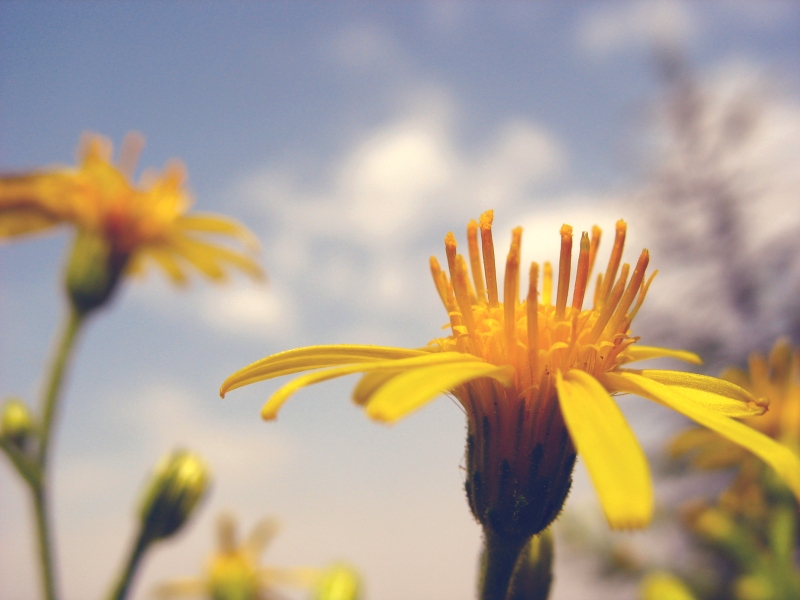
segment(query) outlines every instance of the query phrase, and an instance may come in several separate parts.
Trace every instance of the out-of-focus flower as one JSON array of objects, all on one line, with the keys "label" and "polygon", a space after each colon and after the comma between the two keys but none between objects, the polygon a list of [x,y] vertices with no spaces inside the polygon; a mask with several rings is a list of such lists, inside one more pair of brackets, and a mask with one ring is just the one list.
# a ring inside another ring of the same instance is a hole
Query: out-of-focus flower
[{"label": "out-of-focus flower", "polygon": [[178,579],[160,584],[155,591],[155,596],[161,600],[176,598],[207,598],[213,600],[272,600],[275,587],[288,586],[310,589],[320,581],[320,573],[317,569],[303,568],[283,569],[259,566],[260,556],[277,531],[277,521],[266,519],[258,523],[246,540],[240,543],[237,537],[237,522],[232,516],[224,514],[219,517],[217,524],[217,550],[209,556],[205,574],[200,577]]},{"label": "out-of-focus flower", "polygon": [[554,557],[552,532],[549,528],[541,533],[531,538],[518,556],[509,586],[507,600],[545,600],[549,597],[553,576],[552,570]]},{"label": "out-of-focus flower", "polygon": [[103,303],[113,291],[121,273],[140,271],[149,261],[161,267],[173,281],[181,283],[186,280],[187,267],[192,266],[213,280],[223,279],[228,269],[234,267],[254,277],[262,276],[261,268],[246,254],[209,241],[206,236],[223,236],[239,240],[251,251],[259,247],[256,238],[242,225],[227,217],[202,213],[186,214],[192,202],[185,186],[185,169],[179,161],[169,162],[161,174],[146,171],[137,185],[131,181],[142,142],[141,136],[130,134],[125,140],[117,166],[111,163],[112,146],[108,140],[96,134],[86,134],[81,142],[77,168],[60,167],[0,177],[0,238],[9,238],[41,231],[66,223],[77,227],[77,237],[67,277],[68,288],[78,308],[86,310]]},{"label": "out-of-focus flower", "polygon": [[[776,440],[800,454],[800,351],[793,349],[787,340],[778,340],[768,357],[754,353],[749,358],[749,372],[733,368],[726,370],[721,377],[740,386],[752,394],[765,397],[769,400],[769,411],[762,416],[741,419],[746,425]],[[670,449],[673,456],[691,455],[691,465],[703,469],[714,469],[738,467],[738,475],[733,483],[723,494],[720,499],[721,504],[737,513],[742,513],[755,518],[766,514],[768,501],[764,496],[763,466],[756,457],[744,451],[729,440],[705,429],[692,428],[680,434],[673,440]]]},{"label": "out-of-focus flower", "polygon": [[343,564],[337,564],[330,567],[323,573],[317,586],[316,593],[313,600],[359,600],[362,596],[362,587],[360,578],[357,572],[350,566]]},{"label": "out-of-focus flower", "polygon": [[662,572],[655,572],[650,574],[643,580],[641,588],[642,600],[696,600],[690,589],[678,578],[668,573]]},{"label": "out-of-focus flower", "polygon": [[209,476],[207,468],[200,458],[186,450],[177,450],[162,458],[156,466],[144,491],[140,507],[141,529],[141,538],[147,542],[154,541],[172,536],[186,523],[207,491],[209,484]]},{"label": "out-of-focus flower", "polygon": [[636,370],[625,368],[629,362],[666,356],[699,363],[693,353],[638,345],[629,328],[643,301],[652,278],[644,278],[650,255],[644,249],[632,274],[628,263],[620,267],[627,225],[617,222],[616,237],[605,274],[599,275],[592,308],[582,308],[601,234],[598,227],[582,234],[572,302],[568,303],[571,270],[572,227],[561,228],[561,255],[554,298],[551,266],[545,263],[540,302],[538,264],[532,263],[527,300],[519,301],[521,227],[514,230],[505,270],[503,301],[499,295],[491,227],[493,215],[490,210],[468,226],[469,260],[458,254],[452,232],[445,237],[449,279],[434,257],[430,260],[435,286],[450,317],[451,336],[435,339],[423,350],[351,345],[315,346],[279,353],[256,362],[231,375],[221,386],[221,394],[250,383],[303,371],[321,369],[291,381],[272,396],[261,411],[270,420],[289,396],[304,386],[353,373],[366,373],[354,390],[354,399],[375,419],[393,423],[443,393],[450,393],[464,406],[468,419],[466,488],[472,512],[488,532],[524,540],[545,528],[558,514],[569,490],[576,449],[583,457],[611,527],[617,528],[643,527],[652,516],[652,488],[646,458],[611,394],[630,393],[645,397],[680,412],[747,449],[772,465],[795,493],[800,497],[800,460],[778,443],[732,418],[763,414],[767,404],[730,382],[702,375],[660,370]]}]

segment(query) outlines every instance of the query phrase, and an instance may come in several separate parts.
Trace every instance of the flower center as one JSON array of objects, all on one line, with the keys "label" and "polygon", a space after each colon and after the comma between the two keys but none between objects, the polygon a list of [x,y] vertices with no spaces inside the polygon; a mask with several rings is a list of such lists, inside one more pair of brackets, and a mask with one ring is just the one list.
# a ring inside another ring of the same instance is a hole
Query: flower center
[{"label": "flower center", "polygon": [[539,265],[535,262],[530,265],[528,295],[520,302],[520,257],[522,228],[513,229],[511,246],[506,262],[502,303],[499,298],[492,230],[493,211],[486,211],[477,223],[473,220],[468,226],[469,269],[466,259],[458,253],[454,234],[448,233],[445,239],[449,279],[435,258],[431,257],[431,270],[437,290],[449,314],[452,336],[431,342],[442,350],[470,353],[492,364],[514,366],[518,393],[549,397],[554,392],[551,380],[557,370],[580,369],[594,375],[614,369],[626,360],[625,350],[639,339],[629,335],[630,324],[641,306],[655,272],[645,281],[645,273],[649,260],[649,252],[643,249],[632,275],[628,264],[620,266],[627,226],[621,219],[616,225],[616,237],[605,273],[598,275],[592,308],[584,309],[584,300],[600,241],[601,229],[595,226],[590,237],[588,232],[582,232],[571,303],[568,303],[572,263],[572,227],[565,225],[561,227],[561,248],[555,299],[553,303],[553,271],[550,263],[544,262],[541,297],[539,293]]}]

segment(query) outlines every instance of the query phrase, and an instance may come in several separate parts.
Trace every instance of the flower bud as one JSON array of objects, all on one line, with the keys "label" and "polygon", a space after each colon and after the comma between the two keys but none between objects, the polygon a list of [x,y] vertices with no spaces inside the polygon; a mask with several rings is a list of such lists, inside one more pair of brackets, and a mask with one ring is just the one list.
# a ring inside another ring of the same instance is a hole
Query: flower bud
[{"label": "flower bud", "polygon": [[352,568],[343,564],[338,564],[332,566],[325,571],[318,585],[315,600],[359,600],[361,597],[361,582],[358,573]]},{"label": "flower bud", "polygon": [[10,399],[5,403],[2,413],[2,419],[0,422],[0,437],[10,442],[20,450],[24,450],[33,430],[33,423],[27,405],[22,401],[18,399]]},{"label": "flower bud", "polygon": [[117,256],[113,251],[108,241],[101,235],[86,231],[78,231],[67,268],[66,277],[66,286],[69,297],[75,309],[81,314],[85,314],[102,305],[110,298],[115,289],[126,262],[126,257]]},{"label": "flower bud", "polygon": [[553,536],[549,528],[538,535],[532,537],[519,554],[512,576],[507,597],[508,600],[547,600],[552,582],[553,548]]},{"label": "flower bud", "polygon": [[143,495],[140,512],[142,523],[141,537],[149,542],[169,537],[178,531],[189,518],[208,488],[209,478],[207,468],[199,457],[185,450],[176,450],[161,459],[154,469]]}]

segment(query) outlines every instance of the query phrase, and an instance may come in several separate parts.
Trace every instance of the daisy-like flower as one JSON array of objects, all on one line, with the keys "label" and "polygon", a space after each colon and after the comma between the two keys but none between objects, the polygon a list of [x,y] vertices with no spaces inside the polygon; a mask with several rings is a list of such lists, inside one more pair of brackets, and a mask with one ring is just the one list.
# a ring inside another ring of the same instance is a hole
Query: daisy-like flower
[{"label": "daisy-like flower", "polygon": [[210,555],[204,576],[178,579],[160,584],[155,591],[155,596],[161,600],[181,598],[206,598],[210,600],[273,600],[280,597],[275,588],[288,586],[310,589],[316,585],[322,576],[321,570],[307,568],[276,568],[259,566],[261,554],[277,532],[277,521],[267,518],[257,524],[246,539],[240,542],[237,535],[237,523],[234,517],[224,514],[219,517],[217,525],[217,550]]},{"label": "daisy-like flower", "polygon": [[80,309],[90,309],[104,302],[115,288],[121,273],[140,271],[149,262],[157,264],[174,282],[183,283],[187,278],[187,267],[193,267],[214,280],[223,279],[231,266],[255,277],[262,276],[260,267],[245,253],[219,245],[205,238],[210,235],[224,236],[238,240],[250,251],[258,248],[257,240],[244,226],[229,218],[213,214],[187,213],[193,201],[185,188],[186,170],[180,162],[170,161],[161,174],[145,171],[139,184],[134,184],[131,180],[143,141],[137,134],[130,134],[125,138],[117,165],[111,163],[112,145],[105,137],[87,133],[81,141],[77,168],[57,167],[46,170],[0,177],[0,238],[9,238],[42,231],[63,224],[74,225],[78,233],[66,280],[71,296]]},{"label": "daisy-like flower", "polygon": [[466,487],[471,510],[486,532],[489,551],[492,536],[518,540],[520,545],[547,526],[559,514],[569,489],[576,452],[582,455],[610,525],[615,528],[642,528],[652,517],[653,495],[646,457],[611,395],[633,393],[674,409],[750,451],[775,468],[795,494],[800,496],[800,461],[787,448],[733,418],[764,414],[767,404],[731,382],[702,375],[672,371],[628,368],[631,362],[667,356],[698,364],[701,360],[693,353],[639,345],[630,328],[654,276],[645,277],[650,255],[644,249],[634,268],[621,263],[627,225],[617,222],[616,236],[606,270],[598,276],[590,309],[585,298],[602,232],[596,227],[581,236],[576,271],[572,276],[572,227],[561,228],[561,250],[556,286],[550,264],[544,263],[540,289],[539,265],[532,263],[526,298],[519,300],[521,228],[514,229],[500,296],[492,235],[492,210],[467,226],[468,258],[460,255],[452,232],[445,237],[448,277],[435,258],[430,259],[434,283],[450,319],[451,335],[435,339],[423,350],[354,345],[315,346],[287,351],[262,359],[231,375],[222,385],[221,394],[254,382],[311,370],[282,387],[266,402],[261,415],[272,420],[285,400],[304,386],[353,373],[364,373],[353,394],[371,418],[391,424],[446,392],[463,404],[468,420]]},{"label": "daisy-like flower", "polygon": [[[769,410],[764,416],[741,419],[744,424],[778,441],[800,455],[800,350],[793,349],[787,340],[778,340],[767,357],[754,352],[749,358],[749,371],[736,368],[727,369],[720,377],[741,387],[754,395],[763,396],[769,400]],[[761,518],[767,515],[769,502],[765,495],[763,476],[763,464],[755,457],[716,432],[698,428],[691,428],[678,435],[672,442],[670,449],[673,456],[690,455],[692,466],[702,469],[720,469],[738,467],[738,473],[736,479],[720,498],[720,504],[733,513],[746,515],[752,518]]]}]

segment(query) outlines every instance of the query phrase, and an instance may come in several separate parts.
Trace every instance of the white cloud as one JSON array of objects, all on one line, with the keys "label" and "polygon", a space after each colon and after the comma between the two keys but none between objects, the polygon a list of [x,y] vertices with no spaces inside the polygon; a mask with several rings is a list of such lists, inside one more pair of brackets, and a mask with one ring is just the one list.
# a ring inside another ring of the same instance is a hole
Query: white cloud
[{"label": "white cloud", "polygon": [[688,5],[677,0],[642,0],[634,2],[609,3],[596,6],[587,12],[578,30],[578,41],[585,50],[594,56],[603,57],[628,50],[630,46],[638,47],[656,44],[673,47],[682,45],[691,40],[697,33],[697,23]]}]

